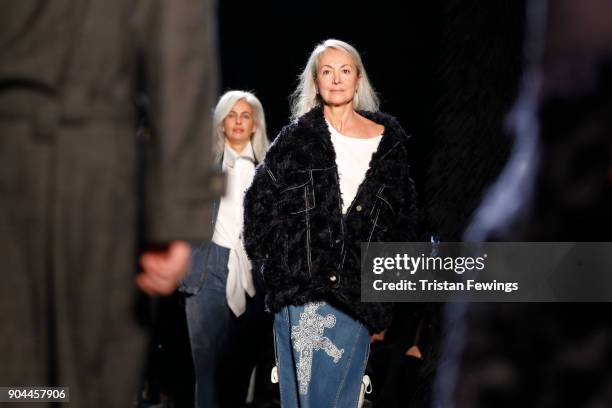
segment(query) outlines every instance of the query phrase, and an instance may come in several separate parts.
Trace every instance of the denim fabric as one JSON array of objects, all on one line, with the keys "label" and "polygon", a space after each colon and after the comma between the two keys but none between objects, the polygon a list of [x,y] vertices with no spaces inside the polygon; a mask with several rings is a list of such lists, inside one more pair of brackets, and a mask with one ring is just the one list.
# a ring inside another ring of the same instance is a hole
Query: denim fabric
[{"label": "denim fabric", "polygon": [[260,280],[254,275],[257,293],[254,298],[247,298],[247,309],[239,318],[235,317],[227,306],[225,290],[228,272],[227,265],[230,250],[213,243],[205,243],[193,263],[198,267],[192,268],[190,281],[195,283],[195,296],[186,291],[185,307],[196,377],[196,407],[203,408],[232,407],[242,407],[246,398],[251,372],[261,355],[266,337],[270,332],[272,317],[263,310],[263,291]]},{"label": "denim fabric", "polygon": [[369,352],[369,332],[365,326],[332,306],[323,302],[314,302],[299,306],[287,306],[275,315],[274,327],[277,363],[279,373],[282,407],[317,408],[348,408],[357,406],[361,384]]}]

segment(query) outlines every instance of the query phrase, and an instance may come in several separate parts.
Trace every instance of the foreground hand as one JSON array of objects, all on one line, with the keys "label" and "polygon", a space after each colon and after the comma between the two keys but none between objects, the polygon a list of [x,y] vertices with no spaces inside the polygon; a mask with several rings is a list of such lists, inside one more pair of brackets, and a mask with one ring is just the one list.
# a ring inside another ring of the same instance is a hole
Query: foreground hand
[{"label": "foreground hand", "polygon": [[373,344],[375,343],[384,341],[385,337],[386,329],[378,333],[373,334],[370,338],[370,343]]},{"label": "foreground hand", "polygon": [[143,269],[142,273],[137,276],[136,283],[141,290],[150,295],[169,295],[178,287],[178,281],[184,277],[189,266],[191,251],[190,245],[184,241],[172,241],[165,250],[157,251],[146,251],[140,258],[140,263]]},{"label": "foreground hand", "polygon": [[418,346],[415,345],[411,347],[406,351],[405,355],[408,356],[414,357],[418,359],[422,359],[423,358],[420,350]]}]

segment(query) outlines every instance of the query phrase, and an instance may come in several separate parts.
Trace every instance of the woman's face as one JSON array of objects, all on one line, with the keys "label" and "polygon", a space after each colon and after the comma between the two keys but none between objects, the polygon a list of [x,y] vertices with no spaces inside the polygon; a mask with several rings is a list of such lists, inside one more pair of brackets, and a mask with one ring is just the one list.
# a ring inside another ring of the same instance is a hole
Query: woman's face
[{"label": "woman's face", "polygon": [[325,105],[336,106],[341,106],[352,102],[360,81],[360,77],[357,72],[356,65],[351,55],[344,51],[333,48],[329,48],[320,55],[317,72],[316,81],[318,91],[322,98]]},{"label": "woman's face", "polygon": [[256,127],[253,116],[253,111],[251,105],[243,99],[237,101],[223,121],[223,128],[226,141],[232,146],[241,146],[246,144],[250,139],[256,130]]}]

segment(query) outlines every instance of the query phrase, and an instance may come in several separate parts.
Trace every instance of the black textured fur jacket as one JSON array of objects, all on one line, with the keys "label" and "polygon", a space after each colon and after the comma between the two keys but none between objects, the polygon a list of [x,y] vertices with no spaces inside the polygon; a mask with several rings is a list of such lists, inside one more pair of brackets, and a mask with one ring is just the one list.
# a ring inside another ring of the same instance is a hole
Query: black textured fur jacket
[{"label": "black textured fur jacket", "polygon": [[288,304],[298,305],[317,300],[326,301],[361,321],[374,333],[387,327],[391,319],[391,305],[383,303],[360,303],[360,242],[411,241],[417,239],[416,228],[417,219],[416,194],[409,170],[407,147],[408,138],[395,118],[380,112],[360,112],[360,114],[386,127],[378,148],[374,154],[365,178],[346,214],[342,215],[342,204],[334,149],[321,107],[317,107],[302,116],[298,121],[283,128],[271,146],[263,162],[257,168],[253,182],[245,197],[245,217],[244,236],[246,249],[255,269],[262,272],[266,286],[266,303],[271,312],[276,312]]}]

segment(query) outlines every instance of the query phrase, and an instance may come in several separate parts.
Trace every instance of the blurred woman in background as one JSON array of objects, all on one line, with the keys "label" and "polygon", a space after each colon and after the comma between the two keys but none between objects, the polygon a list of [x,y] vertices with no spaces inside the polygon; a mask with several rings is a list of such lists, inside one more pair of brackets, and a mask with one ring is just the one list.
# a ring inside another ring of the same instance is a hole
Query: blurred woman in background
[{"label": "blurred woman in background", "polygon": [[226,193],[214,208],[212,220],[214,231],[212,241],[195,245],[191,270],[180,288],[186,298],[186,312],[196,376],[196,406],[203,408],[220,407],[242,407],[245,401],[251,375],[272,325],[271,317],[264,312],[260,277],[253,273],[242,242],[243,210],[243,194],[251,183],[257,163],[263,159],[268,143],[264,113],[261,103],[252,93],[234,90],[225,93],[216,105],[213,118],[214,148],[217,161],[226,175],[227,184]]}]

